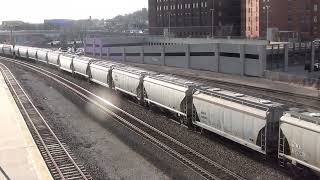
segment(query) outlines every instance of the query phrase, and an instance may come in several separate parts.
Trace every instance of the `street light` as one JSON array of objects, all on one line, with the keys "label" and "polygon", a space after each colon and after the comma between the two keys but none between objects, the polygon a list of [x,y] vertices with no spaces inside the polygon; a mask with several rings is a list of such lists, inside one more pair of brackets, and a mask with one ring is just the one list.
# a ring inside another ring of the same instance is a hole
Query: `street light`
[{"label": "street light", "polygon": [[266,12],[266,22],[267,20],[266,25],[266,38],[267,40],[267,36],[269,27],[269,11],[270,9],[269,0],[264,0],[263,3],[264,1],[263,10],[267,11]]}]

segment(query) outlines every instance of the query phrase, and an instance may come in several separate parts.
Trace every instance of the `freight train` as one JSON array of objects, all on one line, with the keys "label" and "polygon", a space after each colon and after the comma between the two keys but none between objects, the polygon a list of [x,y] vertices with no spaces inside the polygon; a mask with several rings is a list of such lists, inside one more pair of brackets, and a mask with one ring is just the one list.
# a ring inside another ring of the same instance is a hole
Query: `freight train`
[{"label": "freight train", "polygon": [[282,166],[299,167],[297,168],[311,170],[319,174],[320,172],[320,113],[316,111],[310,111],[299,109],[285,109],[284,105],[274,102],[250,96],[191,82],[187,79],[183,79],[170,75],[161,74],[154,72],[148,71],[112,61],[101,60],[83,56],[76,56],[54,51],[38,48],[19,46],[15,46],[0,44],[0,55],[20,59],[33,60],[50,64],[64,71],[84,77],[90,81],[130,96],[134,98],[143,105],[155,106],[172,113],[176,115],[177,119],[190,128],[196,127],[207,130],[224,137],[260,153],[267,156],[273,156],[277,158]]}]

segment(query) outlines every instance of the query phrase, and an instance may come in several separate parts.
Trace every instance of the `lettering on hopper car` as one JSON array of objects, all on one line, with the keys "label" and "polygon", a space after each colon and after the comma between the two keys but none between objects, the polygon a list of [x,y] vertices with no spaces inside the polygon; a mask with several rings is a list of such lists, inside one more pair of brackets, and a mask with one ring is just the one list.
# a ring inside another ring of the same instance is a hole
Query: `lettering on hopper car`
[{"label": "lettering on hopper car", "polygon": [[294,142],[292,142],[291,146],[292,150],[292,154],[299,159],[304,160],[302,161],[307,161],[307,157],[305,152],[304,152],[302,147],[298,144]]},{"label": "lettering on hopper car", "polygon": [[205,120],[209,119],[207,117],[207,116],[206,112],[201,111],[201,118]]}]

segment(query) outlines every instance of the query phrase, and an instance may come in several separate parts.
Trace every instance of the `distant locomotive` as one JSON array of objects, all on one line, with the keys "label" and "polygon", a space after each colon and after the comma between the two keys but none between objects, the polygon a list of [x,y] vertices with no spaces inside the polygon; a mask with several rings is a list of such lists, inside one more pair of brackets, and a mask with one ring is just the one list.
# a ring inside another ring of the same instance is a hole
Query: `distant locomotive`
[{"label": "distant locomotive", "polygon": [[261,99],[246,95],[193,83],[186,79],[179,78],[169,75],[164,75],[115,62],[71,55],[44,49],[20,46],[14,46],[0,44],[0,55],[27,59],[31,59],[53,65],[64,71],[82,76],[89,79],[90,81],[126,94],[135,98],[142,104],[153,105],[177,115],[181,122],[190,128],[197,127],[205,129],[268,156],[276,155],[281,165],[292,165],[310,169],[315,172],[320,173],[320,113],[296,109],[285,111],[282,104]]}]

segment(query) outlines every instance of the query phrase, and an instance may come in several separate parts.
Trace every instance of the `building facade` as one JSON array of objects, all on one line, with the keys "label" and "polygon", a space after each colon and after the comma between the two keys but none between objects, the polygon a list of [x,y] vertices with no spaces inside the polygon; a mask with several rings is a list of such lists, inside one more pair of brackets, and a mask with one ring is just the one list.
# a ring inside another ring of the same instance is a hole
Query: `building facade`
[{"label": "building facade", "polygon": [[254,38],[259,38],[267,36],[267,28],[276,28],[279,32],[278,34],[279,38],[284,37],[288,38],[311,39],[315,38],[320,37],[320,13],[319,8],[320,4],[320,0],[242,0],[242,34],[247,37]]},{"label": "building facade", "polygon": [[241,33],[241,0],[149,0],[149,30],[151,35],[159,35],[168,34],[177,37],[205,37],[214,35],[215,36],[239,36]]}]

